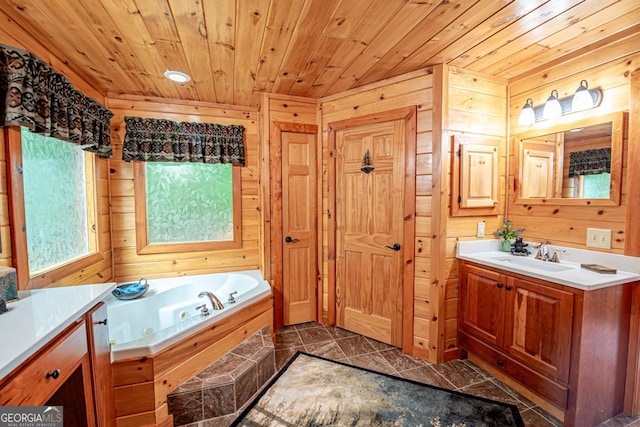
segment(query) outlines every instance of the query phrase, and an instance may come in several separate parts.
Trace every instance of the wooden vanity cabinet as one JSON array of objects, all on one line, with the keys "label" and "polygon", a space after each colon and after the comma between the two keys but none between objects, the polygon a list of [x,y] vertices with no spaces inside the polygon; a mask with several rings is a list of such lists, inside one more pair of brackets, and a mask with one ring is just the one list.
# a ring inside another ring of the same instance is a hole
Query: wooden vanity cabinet
[{"label": "wooden vanity cabinet", "polygon": [[596,425],[622,412],[623,407],[631,300],[631,284],[621,285],[590,291],[585,291],[467,262],[460,261],[460,288],[458,328],[459,347],[465,352],[472,353],[496,369],[553,404],[565,413],[565,426],[587,426]]},{"label": "wooden vanity cabinet", "polygon": [[112,427],[116,426],[114,387],[110,355],[110,346],[107,322],[107,308],[105,304],[101,302],[86,314],[86,321],[91,327],[87,329],[90,352],[91,368],[91,375],[93,384],[94,396],[94,403],[97,421],[97,425],[101,427]]},{"label": "wooden vanity cabinet", "polygon": [[6,377],[0,380],[0,406],[63,406],[64,424],[72,426],[115,426],[115,412],[114,395],[106,318],[106,305],[100,303],[64,330]]}]

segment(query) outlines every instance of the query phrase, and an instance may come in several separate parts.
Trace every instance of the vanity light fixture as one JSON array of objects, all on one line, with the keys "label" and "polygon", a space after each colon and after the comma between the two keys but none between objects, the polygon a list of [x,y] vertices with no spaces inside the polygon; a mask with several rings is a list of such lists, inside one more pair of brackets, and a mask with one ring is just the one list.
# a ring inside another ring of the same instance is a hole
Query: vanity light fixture
[{"label": "vanity light fixture", "polygon": [[191,80],[190,76],[182,72],[173,70],[167,70],[164,72],[164,76],[169,79],[175,82],[180,83],[185,83],[190,81]]},{"label": "vanity light fixture", "polygon": [[575,112],[582,111],[599,106],[602,100],[603,94],[600,89],[588,89],[588,84],[586,80],[582,80],[574,95],[560,99],[557,90],[552,90],[550,96],[545,104],[534,108],[532,98],[527,98],[526,102],[521,110],[518,122],[519,126],[528,126],[542,120],[552,119]]},{"label": "vanity light fixture", "polygon": [[547,100],[544,106],[543,111],[543,119],[552,119],[557,118],[562,116],[562,106],[561,106],[558,98],[558,94],[557,90],[552,90],[550,96]]}]

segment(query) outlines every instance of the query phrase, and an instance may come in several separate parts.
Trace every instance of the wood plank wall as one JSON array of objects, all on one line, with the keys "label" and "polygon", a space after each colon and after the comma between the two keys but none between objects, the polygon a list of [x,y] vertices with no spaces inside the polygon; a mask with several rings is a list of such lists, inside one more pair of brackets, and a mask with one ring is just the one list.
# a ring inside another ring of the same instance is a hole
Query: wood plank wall
[{"label": "wood plank wall", "polygon": [[[48,63],[58,72],[68,78],[75,88],[98,102],[105,104],[105,93],[97,89],[98,85],[70,63],[62,52],[50,48],[42,42],[40,38],[34,35],[38,32],[27,24],[15,22],[18,18],[10,17],[0,11],[0,43],[24,49],[29,51]],[[109,160],[97,160],[98,192],[97,191],[98,203],[99,251],[103,257],[100,262],[73,273],[52,283],[51,286],[57,286],[107,282],[113,279],[112,267],[111,234],[109,208]],[[0,131],[0,236],[1,242],[0,265],[12,266],[10,219],[8,211],[9,198],[7,186],[7,165],[5,155],[5,147],[4,134]]]},{"label": "wood plank wall", "polygon": [[[262,157],[261,192],[262,224],[261,233],[262,251],[260,263],[265,279],[269,280],[274,290],[275,317],[281,317],[275,321],[276,326],[282,323],[282,285],[281,281],[282,269],[282,244],[273,240],[273,235],[282,236],[282,224],[272,223],[272,217],[281,218],[281,215],[273,215],[274,207],[272,203],[275,196],[271,191],[272,173],[281,173],[281,165],[270,158],[270,146],[275,145],[280,146],[280,142],[271,140],[274,133],[275,123],[291,123],[309,125],[317,125],[319,120],[318,103],[315,99],[284,95],[264,93],[260,111],[261,153]],[[326,173],[321,172],[320,165],[317,165],[318,175],[317,187],[319,192],[321,179],[326,178]],[[319,310],[318,319],[322,320],[322,310]],[[319,224],[322,213],[318,212],[317,218]],[[320,206],[321,195],[319,193],[317,206]],[[318,233],[318,241],[322,241],[322,235]],[[318,143],[317,152],[323,147]],[[322,253],[319,247],[318,254]],[[321,154],[316,156],[321,159]],[[320,141],[319,136],[315,140]],[[317,261],[319,266],[321,261]]]},{"label": "wood plank wall", "polygon": [[[258,139],[258,114],[257,110],[212,104],[144,98],[133,96],[113,96],[108,99],[108,106],[115,115],[111,121],[112,129],[112,143],[114,150],[110,171],[114,266],[114,281],[137,280],[141,277],[152,278],[202,274],[235,270],[258,269],[260,260],[260,237],[261,219],[259,195],[260,157]],[[125,132],[124,116],[163,119],[177,121],[204,122],[225,125],[237,124],[245,126],[246,166],[242,168],[242,248],[229,250],[138,255],[136,251],[133,164],[122,161],[122,148]]]},{"label": "wood plank wall", "polygon": [[[409,106],[417,105],[418,113],[417,124],[416,177],[416,224],[415,241],[416,247],[414,301],[414,323],[413,342],[414,354],[430,360],[435,360],[436,354],[430,347],[430,324],[432,317],[430,287],[431,229],[431,206],[433,179],[432,163],[433,119],[433,70],[429,68],[421,71],[371,84],[333,96],[321,99],[322,163],[323,176],[325,177],[328,163],[328,125],[333,122]],[[323,198],[322,202],[323,210],[322,226],[323,240],[323,292],[324,308],[331,302],[327,301],[328,283],[328,243],[327,239],[328,225],[328,182],[323,178],[322,187]]]},{"label": "wood plank wall", "polygon": [[[518,115],[527,98],[532,98],[535,106],[543,104],[553,89],[558,91],[561,98],[573,95],[581,80],[586,78],[590,88],[599,88],[604,92],[601,106],[587,111],[566,115],[553,123],[567,123],[583,118],[589,118],[620,111],[629,111],[630,101],[630,75],[637,68],[640,61],[640,35],[636,34],[608,45],[590,49],[584,54],[571,60],[533,71],[525,77],[510,81],[509,116],[511,136],[533,129],[543,130],[551,124],[542,121],[526,128],[518,125]],[[510,155],[509,178],[509,202],[506,212],[516,225],[526,227],[525,238],[536,241],[548,241],[552,244],[586,249],[586,228],[593,227],[613,230],[611,249],[587,248],[604,252],[625,253],[625,241],[630,237],[625,235],[625,227],[628,220],[626,211],[628,182],[627,154],[629,149],[627,134],[625,130],[623,157],[623,172],[621,205],[604,207],[574,206],[513,205],[514,160]]]},{"label": "wood plank wall", "polygon": [[437,353],[440,361],[457,357],[457,347],[458,263],[456,257],[456,243],[460,240],[476,240],[477,222],[485,221],[485,239],[493,239],[493,231],[497,229],[503,219],[503,215],[453,217],[449,215],[451,202],[451,160],[453,155],[451,139],[453,135],[468,135],[497,138],[501,141],[499,164],[500,213],[504,210],[506,195],[505,185],[507,171],[506,167],[507,151],[507,82],[477,73],[450,67],[444,96],[448,100],[442,135],[442,152],[445,156],[443,163],[448,181],[444,185],[449,197],[446,200],[446,241],[444,253],[440,260],[445,267],[444,273],[445,279],[444,295],[440,295],[443,304],[438,317],[444,319],[444,324],[439,325],[438,333],[443,335]]}]

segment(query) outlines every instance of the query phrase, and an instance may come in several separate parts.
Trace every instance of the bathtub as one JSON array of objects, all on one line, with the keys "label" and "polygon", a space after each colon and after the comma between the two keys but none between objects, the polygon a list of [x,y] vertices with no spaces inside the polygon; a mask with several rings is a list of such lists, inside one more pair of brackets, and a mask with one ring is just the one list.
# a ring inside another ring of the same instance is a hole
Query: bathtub
[{"label": "bathtub", "polygon": [[[149,289],[143,296],[132,300],[119,300],[112,295],[106,300],[108,315],[108,326],[111,345],[111,362],[155,355],[176,343],[194,335],[271,294],[271,287],[258,270],[244,271],[148,280]],[[212,292],[224,305],[223,310],[214,310],[209,299],[197,297],[202,290]],[[210,314],[204,317],[196,307],[205,304]],[[233,296],[235,303],[229,303],[229,294],[236,292]]]}]

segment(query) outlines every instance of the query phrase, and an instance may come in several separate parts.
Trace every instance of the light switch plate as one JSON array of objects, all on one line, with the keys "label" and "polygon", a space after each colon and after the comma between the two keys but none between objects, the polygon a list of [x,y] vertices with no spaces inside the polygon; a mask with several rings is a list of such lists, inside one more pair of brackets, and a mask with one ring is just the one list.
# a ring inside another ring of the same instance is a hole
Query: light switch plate
[{"label": "light switch plate", "polygon": [[485,235],[485,221],[479,221],[477,224],[477,237],[484,237]]},{"label": "light switch plate", "polygon": [[587,246],[592,247],[611,249],[611,235],[612,233],[610,229],[605,229],[587,228]]}]

